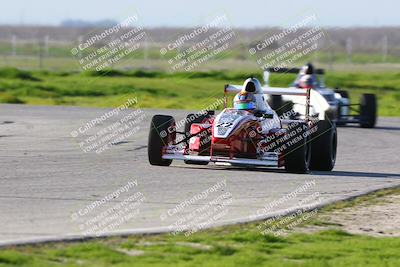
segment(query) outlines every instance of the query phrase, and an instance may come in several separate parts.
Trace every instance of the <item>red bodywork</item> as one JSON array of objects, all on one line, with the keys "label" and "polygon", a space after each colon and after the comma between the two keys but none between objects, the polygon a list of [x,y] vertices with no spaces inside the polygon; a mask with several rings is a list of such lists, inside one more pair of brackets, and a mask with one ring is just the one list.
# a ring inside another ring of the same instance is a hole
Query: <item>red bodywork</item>
[{"label": "red bodywork", "polygon": [[[216,157],[241,158],[257,159],[257,149],[263,149],[267,152],[272,152],[276,149],[276,145],[269,148],[270,144],[279,137],[280,137],[286,133],[280,129],[273,129],[266,135],[261,135],[261,125],[256,121],[247,121],[238,126],[228,138],[220,138],[214,137],[213,131],[214,117],[204,119],[201,123],[194,123],[191,125],[190,134],[193,136],[190,140],[188,149],[186,149],[187,153],[191,155],[199,155]],[[280,153],[278,164],[279,166],[283,166],[284,162],[283,158]],[[267,137],[270,137],[271,142],[267,142]]]}]

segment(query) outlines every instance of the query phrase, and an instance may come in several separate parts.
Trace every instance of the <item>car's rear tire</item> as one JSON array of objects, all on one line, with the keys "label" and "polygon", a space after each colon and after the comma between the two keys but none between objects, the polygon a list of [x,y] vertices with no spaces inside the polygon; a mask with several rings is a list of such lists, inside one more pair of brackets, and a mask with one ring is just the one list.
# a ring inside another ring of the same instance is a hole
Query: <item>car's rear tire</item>
[{"label": "car's rear tire", "polygon": [[375,126],[376,122],[377,103],[376,98],[374,94],[363,94],[360,99],[360,126],[363,128],[372,128]]},{"label": "car's rear tire", "polygon": [[270,95],[267,102],[268,102],[268,105],[280,116],[289,111],[293,109],[293,103],[290,101],[285,101],[283,100],[281,95]]},{"label": "car's rear tire", "polygon": [[285,145],[286,147],[284,151],[285,171],[292,173],[308,173],[310,164],[311,154],[311,149],[308,136],[307,137],[309,128],[306,123],[300,122],[298,123],[293,123],[289,124],[289,129],[290,129],[288,133],[291,137],[286,140]]},{"label": "car's rear tire", "polygon": [[331,171],[335,164],[336,159],[337,143],[337,137],[336,124],[326,120],[322,120],[312,127],[317,127],[315,133],[314,131],[311,137],[311,161],[310,168],[311,170],[326,171]]},{"label": "car's rear tire", "polygon": [[338,119],[338,114],[339,116],[338,111],[339,113],[338,109],[329,109],[325,111],[325,120],[333,121],[337,121]]},{"label": "car's rear tire", "polygon": [[[196,114],[188,114],[186,118],[185,125],[184,130],[185,128],[185,134],[186,138],[190,136],[190,132],[191,126],[193,123],[200,123],[209,116],[208,114],[204,114],[196,116],[194,115]],[[184,163],[188,164],[197,165],[206,165],[210,162],[206,161],[200,161],[184,160]]]},{"label": "car's rear tire", "polygon": [[167,146],[169,142],[174,142],[176,137],[175,121],[172,116],[160,115],[155,115],[152,119],[150,127],[148,142],[148,158],[151,165],[165,166],[169,166],[173,161],[169,159],[162,159],[162,153],[163,147]]},{"label": "car's rear tire", "polygon": [[281,95],[270,95],[268,98],[268,103],[271,108],[276,111],[280,109],[283,104],[283,100]]}]

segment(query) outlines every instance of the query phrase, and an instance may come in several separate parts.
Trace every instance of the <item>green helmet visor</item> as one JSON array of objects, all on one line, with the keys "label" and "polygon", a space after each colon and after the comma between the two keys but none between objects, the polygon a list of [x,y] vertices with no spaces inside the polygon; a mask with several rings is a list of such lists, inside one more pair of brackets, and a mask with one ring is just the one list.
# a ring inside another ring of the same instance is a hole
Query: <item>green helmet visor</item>
[{"label": "green helmet visor", "polygon": [[255,106],[253,102],[247,102],[243,103],[235,103],[234,108],[240,110],[248,110],[255,109]]}]

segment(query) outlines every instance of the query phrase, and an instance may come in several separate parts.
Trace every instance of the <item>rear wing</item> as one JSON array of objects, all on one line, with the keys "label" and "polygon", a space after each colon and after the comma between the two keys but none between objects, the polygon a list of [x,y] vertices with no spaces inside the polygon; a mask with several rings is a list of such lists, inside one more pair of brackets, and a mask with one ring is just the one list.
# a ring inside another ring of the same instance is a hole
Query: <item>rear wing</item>
[{"label": "rear wing", "polygon": [[[287,68],[273,67],[272,67],[265,68],[265,71],[267,71],[270,73],[284,73],[293,74],[297,74],[300,72],[300,68]],[[314,72],[314,74],[322,75],[326,73],[325,72],[324,69],[315,69]]]},{"label": "rear wing", "polygon": [[[276,95],[290,95],[307,96],[307,94],[309,90],[308,89],[290,88],[268,87],[262,87],[263,94]],[[241,91],[242,91],[243,87],[242,85],[233,85],[227,84],[225,87],[225,93],[237,93]]]},{"label": "rear wing", "polygon": [[[292,74],[297,74],[299,73],[301,69],[299,68],[287,68],[273,67],[269,67],[264,69],[263,76],[264,84],[267,86],[269,83],[269,79],[270,73]],[[324,75],[325,74],[325,70],[320,68],[321,69],[314,69],[314,74],[319,75]],[[323,76],[320,76],[318,79],[320,84],[322,85],[326,85],[325,84]]]}]

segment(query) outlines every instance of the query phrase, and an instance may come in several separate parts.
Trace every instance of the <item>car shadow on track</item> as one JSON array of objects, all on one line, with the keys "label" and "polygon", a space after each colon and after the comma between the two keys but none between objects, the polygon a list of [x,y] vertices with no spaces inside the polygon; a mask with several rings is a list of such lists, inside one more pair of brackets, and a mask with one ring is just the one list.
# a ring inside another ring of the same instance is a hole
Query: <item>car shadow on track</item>
[{"label": "car shadow on track", "polygon": [[[347,177],[351,176],[356,177],[381,178],[391,178],[400,179],[400,174],[392,173],[384,173],[366,172],[344,171],[312,171],[308,174],[303,175],[307,175],[332,176]],[[284,169],[262,168],[240,167],[218,166],[192,166],[188,165],[186,166],[172,166],[175,168],[190,169],[197,170],[226,171],[233,171],[237,172],[238,171],[253,172],[276,173],[288,173]]]},{"label": "car shadow on track", "polygon": [[283,169],[264,168],[260,167],[259,168],[249,167],[229,166],[194,166],[189,165],[185,166],[172,166],[175,168],[190,169],[197,170],[201,170],[222,171],[237,171],[255,172],[274,173],[288,173]]},{"label": "car shadow on track", "polygon": [[326,176],[347,176],[360,177],[379,178],[393,178],[400,179],[400,174],[392,173],[383,173],[365,172],[345,171],[333,171],[327,172],[317,171],[313,171],[311,174]]},{"label": "car shadow on track", "polygon": [[[373,128],[369,128],[369,130],[381,130],[396,131],[400,131],[400,127],[392,126],[376,126]],[[361,127],[357,125],[343,125],[337,128],[357,128],[361,129],[363,128],[359,128]]]},{"label": "car shadow on track", "polygon": [[400,127],[390,126],[379,126],[375,127],[375,129],[382,130],[398,131],[400,131]]}]

